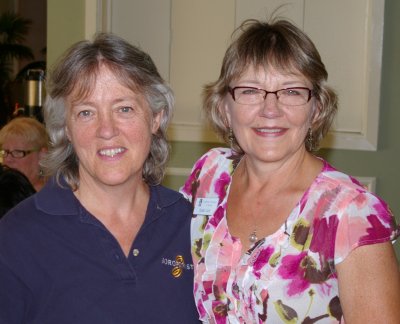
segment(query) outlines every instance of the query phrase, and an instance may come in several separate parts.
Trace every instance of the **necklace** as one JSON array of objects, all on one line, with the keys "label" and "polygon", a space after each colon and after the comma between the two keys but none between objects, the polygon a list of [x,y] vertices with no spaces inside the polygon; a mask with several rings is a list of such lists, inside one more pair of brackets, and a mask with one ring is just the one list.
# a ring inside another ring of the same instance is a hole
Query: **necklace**
[{"label": "necklace", "polygon": [[250,237],[248,238],[250,243],[253,244],[258,241],[258,238],[256,234],[256,229],[254,229],[252,233],[248,236]]},{"label": "necklace", "polygon": [[[251,244],[253,244],[259,240],[256,233],[256,229],[254,229],[249,236],[248,239]],[[286,235],[289,237],[290,237],[290,235],[287,231],[287,220],[285,220],[284,225],[285,226],[284,233]]]}]

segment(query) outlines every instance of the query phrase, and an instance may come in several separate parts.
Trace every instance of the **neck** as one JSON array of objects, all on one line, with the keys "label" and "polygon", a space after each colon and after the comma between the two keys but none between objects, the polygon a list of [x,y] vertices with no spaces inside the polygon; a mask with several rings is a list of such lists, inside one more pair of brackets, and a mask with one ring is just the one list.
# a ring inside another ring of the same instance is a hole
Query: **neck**
[{"label": "neck", "polygon": [[143,205],[147,206],[149,195],[149,187],[142,179],[137,183],[125,184],[121,186],[98,186],[92,183],[81,181],[79,188],[74,193],[83,206],[90,212],[102,221],[106,221],[111,217],[114,221],[117,217],[122,222],[127,221],[134,215],[136,210],[143,210]]},{"label": "neck", "polygon": [[33,186],[36,191],[37,192],[41,190],[44,185],[45,185],[46,181],[44,177],[38,177],[36,181],[32,183]]},{"label": "neck", "polygon": [[278,192],[287,187],[296,183],[296,179],[300,180],[304,179],[310,168],[317,163],[319,166],[319,160],[309,153],[305,152],[296,156],[286,160],[272,163],[256,162],[250,159],[245,155],[235,172],[236,178],[242,180],[242,186],[256,191],[266,191]]}]

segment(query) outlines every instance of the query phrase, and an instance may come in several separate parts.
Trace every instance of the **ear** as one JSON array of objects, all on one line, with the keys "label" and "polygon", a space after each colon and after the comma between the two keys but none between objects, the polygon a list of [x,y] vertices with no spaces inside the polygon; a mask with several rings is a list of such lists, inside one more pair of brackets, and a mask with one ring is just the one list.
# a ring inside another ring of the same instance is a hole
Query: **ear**
[{"label": "ear", "polygon": [[152,119],[152,123],[151,128],[152,134],[155,134],[158,130],[160,126],[163,115],[164,114],[164,110],[161,110],[160,112],[154,115]]},{"label": "ear", "polygon": [[47,153],[48,149],[46,147],[42,147],[39,152],[39,157],[40,159],[44,157],[43,156]]},{"label": "ear", "polygon": [[67,125],[64,127],[66,138],[67,136],[68,141],[72,141],[71,140],[70,132]]}]

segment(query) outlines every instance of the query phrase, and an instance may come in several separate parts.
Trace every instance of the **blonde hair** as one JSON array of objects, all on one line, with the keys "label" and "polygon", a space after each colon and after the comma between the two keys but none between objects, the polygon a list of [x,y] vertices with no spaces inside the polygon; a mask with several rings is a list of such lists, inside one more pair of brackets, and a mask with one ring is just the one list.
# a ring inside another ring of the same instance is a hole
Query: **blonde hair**
[{"label": "blonde hair", "polygon": [[32,149],[40,150],[42,148],[48,148],[48,136],[44,125],[37,120],[33,118],[29,117],[18,117],[13,119],[4,126],[0,131],[0,147],[10,138],[18,137],[30,145]]},{"label": "blonde hair", "polygon": [[312,83],[313,95],[316,100],[319,114],[312,126],[312,146],[306,144],[306,149],[310,151],[319,144],[322,139],[327,133],[332,123],[337,110],[338,101],[335,93],[326,83],[328,74],[317,50],[310,38],[301,30],[290,22],[283,19],[271,20],[271,22],[264,22],[251,19],[243,22],[233,35],[238,37],[234,39],[225,54],[218,80],[206,85],[203,92],[203,108],[208,121],[217,134],[225,140],[240,156],[244,153],[236,142],[232,141],[224,110],[221,109],[223,100],[227,94],[231,82],[236,80],[247,70],[249,66],[265,68],[271,66],[281,72],[300,72]]}]

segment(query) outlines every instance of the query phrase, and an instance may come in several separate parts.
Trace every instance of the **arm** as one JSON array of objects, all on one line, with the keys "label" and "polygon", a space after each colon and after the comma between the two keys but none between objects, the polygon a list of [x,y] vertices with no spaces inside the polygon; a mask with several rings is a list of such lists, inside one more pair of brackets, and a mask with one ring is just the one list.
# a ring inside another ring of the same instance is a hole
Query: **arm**
[{"label": "arm", "polygon": [[25,285],[1,262],[0,263],[0,323],[6,323],[13,324],[22,323],[26,322],[25,314],[27,309],[28,302],[27,301],[27,296],[30,295]]},{"label": "arm", "polygon": [[376,244],[361,246],[352,251],[344,261],[337,265],[337,269],[339,286],[339,295],[344,316],[346,323],[383,323],[387,324],[400,322],[400,275],[398,266],[393,248],[390,242]]}]

